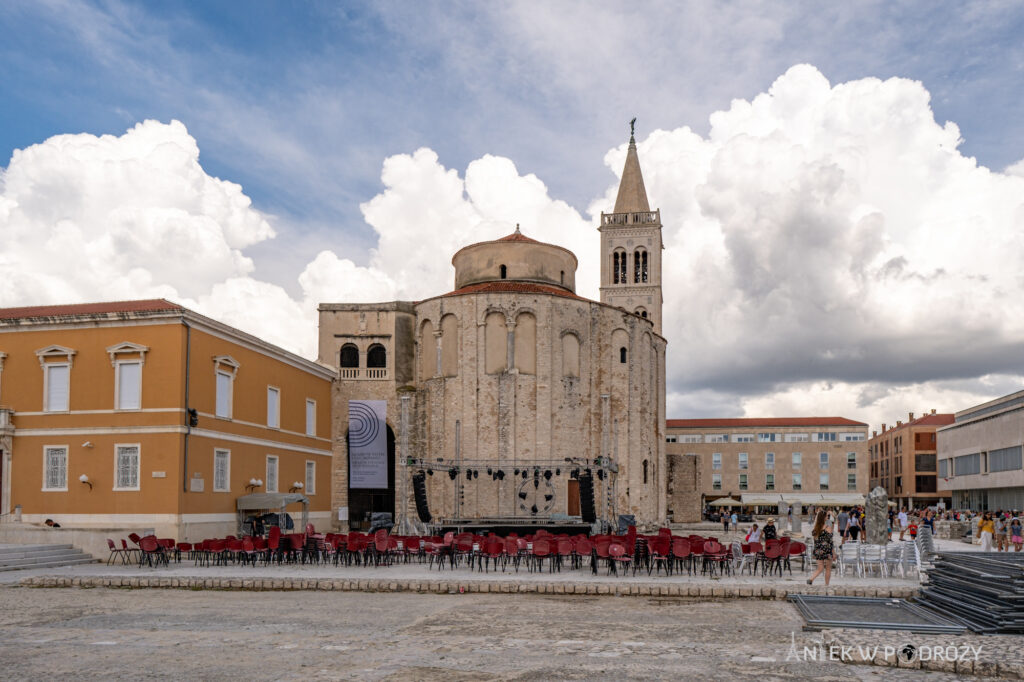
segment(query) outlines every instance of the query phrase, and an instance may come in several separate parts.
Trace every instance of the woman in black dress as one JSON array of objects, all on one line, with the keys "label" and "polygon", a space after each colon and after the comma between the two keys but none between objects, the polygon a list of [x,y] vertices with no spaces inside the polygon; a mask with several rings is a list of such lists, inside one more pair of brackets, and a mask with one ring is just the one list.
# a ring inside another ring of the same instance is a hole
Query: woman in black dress
[{"label": "woman in black dress", "polygon": [[818,511],[812,531],[812,537],[814,541],[813,556],[817,563],[817,568],[807,582],[810,586],[817,576],[824,572],[826,588],[830,583],[831,568],[835,553],[833,538],[833,530],[831,524],[827,519],[825,509]]}]

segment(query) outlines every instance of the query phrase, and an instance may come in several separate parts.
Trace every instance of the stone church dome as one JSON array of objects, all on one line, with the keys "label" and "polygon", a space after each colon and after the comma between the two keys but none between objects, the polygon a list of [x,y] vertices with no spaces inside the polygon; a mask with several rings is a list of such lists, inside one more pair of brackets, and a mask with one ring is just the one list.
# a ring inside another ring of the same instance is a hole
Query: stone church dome
[{"label": "stone church dome", "polygon": [[550,285],[575,294],[575,277],[578,261],[572,252],[562,247],[537,241],[523,235],[517,226],[515,232],[498,240],[477,243],[464,247],[453,256],[452,263],[455,268],[455,289],[460,290],[467,286],[491,282],[513,281]]}]

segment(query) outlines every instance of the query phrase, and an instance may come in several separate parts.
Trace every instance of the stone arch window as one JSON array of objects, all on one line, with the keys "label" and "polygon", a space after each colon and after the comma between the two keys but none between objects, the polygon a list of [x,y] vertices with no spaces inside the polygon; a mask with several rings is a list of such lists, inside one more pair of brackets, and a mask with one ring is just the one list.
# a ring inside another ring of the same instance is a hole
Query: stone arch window
[{"label": "stone arch window", "polygon": [[487,374],[496,374],[504,372],[507,368],[508,348],[507,325],[504,313],[498,312],[492,312],[487,315],[485,323],[485,365]]},{"label": "stone arch window", "polygon": [[501,264],[499,268],[500,274],[500,278],[502,279],[506,279],[507,277],[507,267],[505,264]]},{"label": "stone arch window", "polygon": [[635,314],[645,319],[649,318],[648,317],[648,313],[645,309],[641,307],[636,309]]},{"label": "stone arch window", "polygon": [[449,314],[443,317],[441,321],[441,375],[445,377],[453,377],[458,375],[458,321],[455,315]]},{"label": "stone arch window", "polygon": [[627,351],[626,347],[620,347],[619,352],[619,362],[624,365],[627,361]]},{"label": "stone arch window", "polygon": [[648,484],[648,470],[649,464],[647,459],[642,461],[643,475],[643,482],[645,485]]},{"label": "stone arch window", "polygon": [[628,256],[624,249],[619,248],[613,252],[613,284],[622,284],[627,283],[627,264]]},{"label": "stone arch window", "polygon": [[434,376],[436,368],[436,349],[437,340],[435,336],[432,322],[427,320],[422,323],[420,337],[420,376],[421,380],[427,380]]},{"label": "stone arch window", "polygon": [[580,373],[580,363],[579,358],[580,344],[579,339],[576,334],[571,332],[563,334],[562,339],[562,373],[563,377],[571,377],[578,378]]},{"label": "stone arch window", "polygon": [[644,283],[648,282],[648,252],[644,249],[637,249],[634,253],[634,283]]},{"label": "stone arch window", "polygon": [[387,366],[386,359],[386,350],[382,344],[372,344],[367,351],[367,368],[384,368]]},{"label": "stone arch window", "polygon": [[356,345],[351,343],[347,343],[342,346],[339,359],[341,368],[359,368],[359,351]]},{"label": "stone arch window", "polygon": [[565,282],[565,273],[563,269],[561,272],[560,270],[560,284],[564,286]]},{"label": "stone arch window", "polygon": [[516,369],[522,374],[536,375],[536,317],[531,313],[520,313],[516,319],[514,349],[514,360]]}]

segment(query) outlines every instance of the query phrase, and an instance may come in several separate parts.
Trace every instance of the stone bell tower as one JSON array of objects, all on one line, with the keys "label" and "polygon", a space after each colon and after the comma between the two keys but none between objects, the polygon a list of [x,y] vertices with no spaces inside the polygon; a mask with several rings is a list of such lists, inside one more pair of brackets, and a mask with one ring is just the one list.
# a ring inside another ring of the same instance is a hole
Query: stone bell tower
[{"label": "stone bell tower", "polygon": [[652,321],[656,333],[662,334],[662,243],[660,210],[650,210],[640,166],[633,131],[633,118],[628,151],[615,205],[612,213],[602,213],[599,230],[601,234],[601,276],[600,297],[602,302],[622,308]]}]

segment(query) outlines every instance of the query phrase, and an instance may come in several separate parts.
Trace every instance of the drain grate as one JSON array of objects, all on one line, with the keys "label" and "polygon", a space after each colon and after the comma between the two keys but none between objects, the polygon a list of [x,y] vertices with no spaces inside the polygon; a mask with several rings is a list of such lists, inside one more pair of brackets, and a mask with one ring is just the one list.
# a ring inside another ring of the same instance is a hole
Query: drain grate
[{"label": "drain grate", "polygon": [[851,628],[897,630],[921,633],[960,633],[966,630],[963,626],[901,599],[847,597],[794,594],[788,597],[798,608],[808,627],[817,628]]}]

